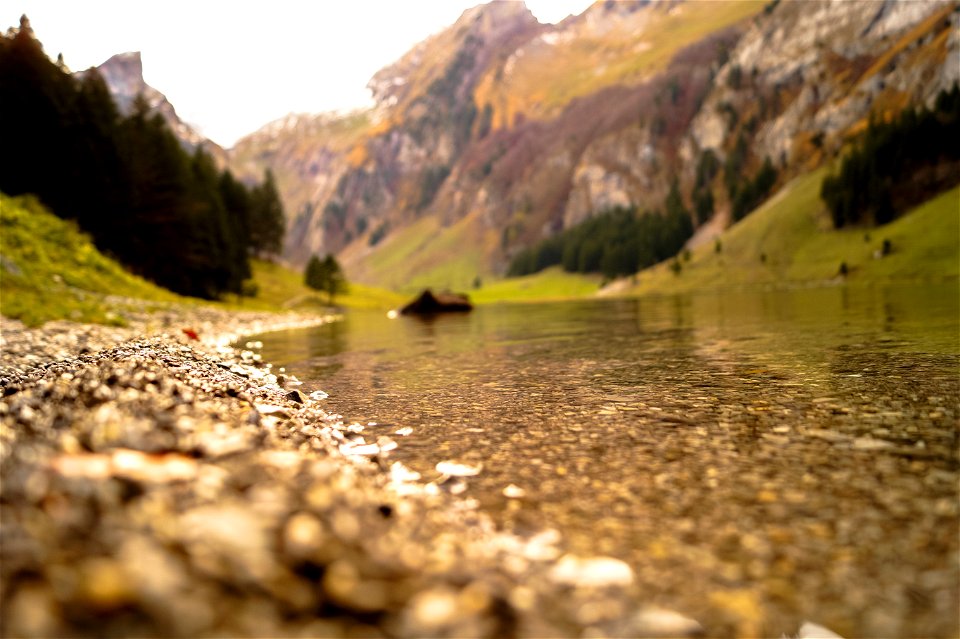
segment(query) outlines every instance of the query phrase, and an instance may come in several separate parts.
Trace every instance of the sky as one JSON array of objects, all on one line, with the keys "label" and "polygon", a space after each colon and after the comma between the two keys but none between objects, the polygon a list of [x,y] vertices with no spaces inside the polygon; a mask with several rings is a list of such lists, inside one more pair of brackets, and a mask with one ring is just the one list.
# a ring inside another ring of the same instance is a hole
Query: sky
[{"label": "sky", "polygon": [[[155,0],[132,2],[128,0],[4,0],[0,5],[0,31],[19,24],[20,15],[26,14],[36,35],[51,59],[62,53],[69,68],[76,71],[100,64],[116,53],[141,51],[146,82],[166,95],[182,119],[225,148],[231,146],[240,137],[290,113],[347,110],[370,104],[367,81],[380,69],[398,59],[416,43],[454,23],[465,10],[481,0],[247,0]],[[554,24],[570,14],[580,14],[593,0],[525,0],[528,7],[541,22]]]}]

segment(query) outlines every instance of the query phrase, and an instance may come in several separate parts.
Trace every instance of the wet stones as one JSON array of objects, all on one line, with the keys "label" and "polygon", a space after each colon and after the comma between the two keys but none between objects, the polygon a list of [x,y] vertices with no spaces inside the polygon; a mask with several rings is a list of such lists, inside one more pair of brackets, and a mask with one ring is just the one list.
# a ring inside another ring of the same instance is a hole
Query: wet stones
[{"label": "wet stones", "polygon": [[300,391],[295,389],[288,392],[285,397],[289,400],[298,404],[305,404],[307,401],[307,397]]},{"label": "wet stones", "polygon": [[[451,496],[482,474],[480,464],[449,462],[434,469],[449,481],[425,483],[421,475],[389,458],[399,447],[394,439],[320,409],[325,393],[305,394],[279,385],[298,383],[292,376],[279,377],[253,353],[225,348],[221,335],[241,328],[235,318],[224,316],[222,326],[205,310],[188,322],[201,340],[177,335],[134,336],[130,331],[62,326],[5,332],[0,387],[16,389],[0,400],[0,494],[4,516],[0,526],[0,569],[2,634],[15,636],[198,635],[262,636],[384,634],[395,636],[576,636],[585,628],[574,613],[557,612],[548,620],[534,604],[539,601],[588,598],[572,607],[584,619],[606,619],[629,609],[623,578],[607,584],[602,597],[550,578],[551,562],[561,555],[559,535],[536,535],[526,540],[498,532],[473,502]],[[89,352],[77,358],[70,351],[82,342]],[[32,357],[31,353],[53,354],[49,360]]]},{"label": "wet stones", "polygon": [[[560,414],[549,414],[542,396],[512,392],[510,379],[500,383],[495,403],[471,387],[467,406],[477,415],[452,424],[440,409],[410,420],[408,406],[374,424],[350,422],[325,409],[325,392],[294,396],[292,376],[219,344],[152,335],[111,340],[85,328],[89,353],[77,357],[68,327],[49,345],[43,332],[20,335],[30,349],[13,344],[1,363],[0,388],[16,389],[0,401],[0,570],[2,633],[13,636],[113,635],[344,636],[676,636],[797,635],[803,609],[838,634],[955,635],[957,483],[955,379],[932,377],[914,404],[895,380],[873,395],[862,391],[866,378],[846,378],[817,390],[764,369],[716,371],[698,384],[685,385],[689,371],[671,368],[672,392],[637,381],[634,388],[602,391],[598,405],[610,407],[599,431],[587,408],[568,403]],[[189,322],[203,339],[219,335],[215,323]],[[745,379],[766,389],[763,399],[741,396]],[[30,350],[57,354],[54,360],[27,359]],[[477,504],[498,514],[498,529]],[[585,363],[582,374],[595,375],[598,362]],[[499,406],[508,395],[511,410],[488,410]],[[660,418],[679,414],[693,424]],[[553,378],[538,367],[530,376]],[[569,392],[586,393],[566,379]],[[543,531],[546,522],[565,532]]]}]

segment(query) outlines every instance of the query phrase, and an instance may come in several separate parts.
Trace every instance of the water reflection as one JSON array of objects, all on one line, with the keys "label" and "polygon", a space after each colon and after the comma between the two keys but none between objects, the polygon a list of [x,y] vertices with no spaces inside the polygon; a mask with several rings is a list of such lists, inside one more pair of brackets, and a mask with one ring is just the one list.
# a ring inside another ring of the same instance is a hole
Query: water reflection
[{"label": "water reflection", "polygon": [[[469,491],[504,527],[523,532],[545,526],[560,527],[572,549],[583,554],[611,554],[630,562],[638,576],[638,597],[720,623],[736,609],[756,610],[764,634],[777,636],[811,617],[846,635],[956,635],[960,590],[957,570],[958,368],[958,299],[956,286],[866,290],[844,288],[487,308],[425,322],[406,317],[391,321],[379,314],[351,314],[339,325],[264,337],[263,357],[296,373],[309,389],[328,390],[332,408],[352,420],[377,422],[372,434],[412,427],[395,456],[431,479],[436,461],[484,462],[484,472],[469,481]],[[522,499],[506,498],[502,489],[512,483],[525,491]]]}]

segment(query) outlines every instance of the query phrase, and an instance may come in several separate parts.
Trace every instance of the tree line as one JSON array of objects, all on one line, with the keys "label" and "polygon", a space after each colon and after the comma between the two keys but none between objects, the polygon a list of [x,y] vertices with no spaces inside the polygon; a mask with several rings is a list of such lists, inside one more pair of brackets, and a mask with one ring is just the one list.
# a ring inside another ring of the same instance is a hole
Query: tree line
[{"label": "tree line", "polygon": [[932,109],[908,107],[888,123],[872,117],[865,132],[850,152],[843,158],[838,172],[823,179],[821,197],[830,211],[835,228],[863,224],[885,224],[937,192],[960,182],[960,88],[955,84],[952,89],[939,94]]},{"label": "tree line", "polygon": [[228,170],[219,171],[211,155],[199,147],[191,153],[183,148],[160,114],[152,113],[146,100],[138,97],[128,115],[121,114],[101,76],[94,68],[77,77],[48,59],[24,16],[19,27],[0,37],[0,137],[5,143],[0,181],[0,190],[11,195],[33,193],[58,216],[76,220],[81,229],[90,234],[99,249],[119,259],[129,270],[180,294],[213,299],[226,292],[241,293],[243,281],[250,277],[249,257],[256,253],[277,253],[281,249],[285,225],[282,206],[273,176],[268,172],[262,183],[249,186],[236,179]]},{"label": "tree line", "polygon": [[689,211],[685,208],[675,181],[664,204],[665,211],[648,211],[640,213],[636,207],[618,207],[585,221],[518,253],[509,264],[508,276],[521,276],[537,272],[551,266],[560,265],[568,272],[599,272],[609,278],[630,274],[676,255],[693,233],[694,229]]}]

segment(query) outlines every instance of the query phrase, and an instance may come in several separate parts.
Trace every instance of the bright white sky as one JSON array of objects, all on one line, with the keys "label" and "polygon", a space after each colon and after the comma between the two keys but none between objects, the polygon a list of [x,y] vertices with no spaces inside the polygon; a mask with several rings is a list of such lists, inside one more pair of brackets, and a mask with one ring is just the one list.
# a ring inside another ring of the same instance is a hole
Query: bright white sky
[{"label": "bright white sky", "polygon": [[[202,133],[225,147],[270,121],[292,112],[315,112],[354,108],[370,102],[366,84],[375,72],[399,58],[416,43],[454,23],[463,11],[481,0],[157,0],[138,2],[125,0],[4,0],[0,5],[0,32],[18,24],[24,12],[51,59],[62,53],[68,66],[75,71],[98,65],[116,53],[140,50],[142,54],[145,80],[168,97],[182,119],[197,127]],[[525,0],[528,7],[541,22],[555,23],[572,13],[580,14],[592,0]]]}]

